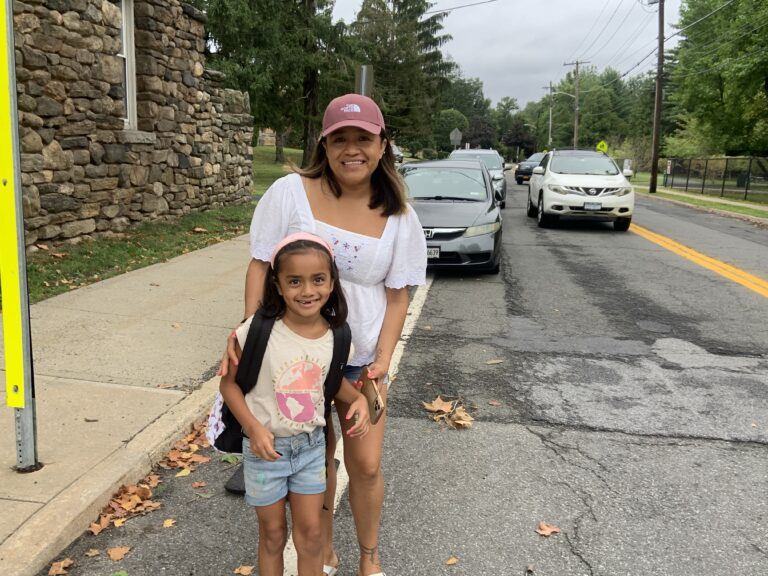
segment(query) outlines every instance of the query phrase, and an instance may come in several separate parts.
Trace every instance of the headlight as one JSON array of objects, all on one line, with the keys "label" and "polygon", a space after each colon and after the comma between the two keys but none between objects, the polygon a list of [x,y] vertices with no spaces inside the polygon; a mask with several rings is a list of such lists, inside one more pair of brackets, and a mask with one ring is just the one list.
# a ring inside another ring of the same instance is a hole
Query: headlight
[{"label": "headlight", "polygon": [[463,234],[464,237],[471,237],[488,234],[494,233],[499,230],[501,226],[501,222],[493,222],[495,223],[486,224],[467,228]]},{"label": "headlight", "polygon": [[558,185],[553,185],[551,184],[547,186],[549,190],[556,193],[565,195],[569,194],[576,193],[562,186]]},{"label": "headlight", "polygon": [[624,187],[620,188],[617,192],[617,196],[624,196],[630,194],[633,190],[634,189],[630,186],[628,187]]}]

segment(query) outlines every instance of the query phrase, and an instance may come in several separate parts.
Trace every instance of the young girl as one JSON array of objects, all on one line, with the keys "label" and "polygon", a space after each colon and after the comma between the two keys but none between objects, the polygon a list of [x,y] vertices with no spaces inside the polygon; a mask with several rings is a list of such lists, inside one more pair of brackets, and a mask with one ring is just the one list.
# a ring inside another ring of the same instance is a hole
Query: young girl
[{"label": "young girl", "polygon": [[[276,317],[256,384],[245,396],[235,380],[236,369],[230,369],[220,382],[220,390],[224,400],[241,425],[245,435],[243,443],[246,501],[255,507],[259,526],[258,562],[260,576],[283,576],[283,551],[287,540],[286,501],[291,504],[293,534],[299,576],[316,576],[323,571],[321,516],[326,483],[324,397],[323,385],[333,353],[333,334],[331,328],[346,322],[347,306],[338,278],[338,272],[330,245],[319,237],[305,232],[289,235],[275,246],[264,283],[262,309],[265,316]],[[363,437],[371,427],[366,399],[344,379],[336,398],[351,407],[345,416],[353,422],[347,433],[351,437]],[[250,324],[250,319],[235,331],[241,353]]]}]

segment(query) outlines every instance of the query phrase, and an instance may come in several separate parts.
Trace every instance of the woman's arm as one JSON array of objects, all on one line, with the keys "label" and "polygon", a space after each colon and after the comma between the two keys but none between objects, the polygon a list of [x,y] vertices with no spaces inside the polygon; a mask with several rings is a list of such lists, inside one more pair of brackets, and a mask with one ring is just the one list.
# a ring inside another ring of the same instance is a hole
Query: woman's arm
[{"label": "woman's arm", "polygon": [[[244,315],[244,319],[246,319],[255,313],[260,305],[263,293],[264,279],[268,271],[269,263],[252,258],[249,263],[246,274],[244,300],[245,306]],[[231,368],[236,372],[239,361],[239,356],[236,350],[237,339],[233,330],[227,340],[227,349],[222,359],[218,373],[222,377],[227,376]]]},{"label": "woman's arm", "polygon": [[409,302],[409,296],[408,287],[398,289],[386,288],[386,310],[378,341],[375,361],[368,366],[369,378],[383,378],[388,372],[394,350],[401,335],[407,313]]}]

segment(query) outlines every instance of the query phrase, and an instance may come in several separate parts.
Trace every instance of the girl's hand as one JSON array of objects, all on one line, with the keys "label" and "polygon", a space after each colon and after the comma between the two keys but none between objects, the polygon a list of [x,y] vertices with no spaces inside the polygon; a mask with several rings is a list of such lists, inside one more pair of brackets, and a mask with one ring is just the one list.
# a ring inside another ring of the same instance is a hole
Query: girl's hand
[{"label": "girl's hand", "polygon": [[252,454],[266,461],[277,461],[282,455],[274,450],[274,435],[264,426],[259,424],[246,431],[249,439],[250,447]]},{"label": "girl's hand", "polygon": [[224,377],[228,374],[230,363],[236,371],[239,361],[237,353],[238,342],[235,330],[233,330],[229,335],[227,339],[227,347],[221,361],[217,375]]},{"label": "girl's hand", "polygon": [[347,435],[352,438],[361,438],[369,432],[371,426],[367,400],[362,394],[358,393],[356,399],[350,404],[346,414],[346,419],[354,421],[354,425],[347,431]]}]

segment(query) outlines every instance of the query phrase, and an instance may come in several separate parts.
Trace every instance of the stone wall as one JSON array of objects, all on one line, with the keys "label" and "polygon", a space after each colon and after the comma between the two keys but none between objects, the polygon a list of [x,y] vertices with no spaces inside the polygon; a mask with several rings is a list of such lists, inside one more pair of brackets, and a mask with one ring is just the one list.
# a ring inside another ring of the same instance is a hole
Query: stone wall
[{"label": "stone wall", "polygon": [[134,0],[138,130],[125,129],[121,60],[118,56],[121,10],[108,0],[17,0],[14,4],[14,29],[24,214],[28,246],[40,241],[60,241],[112,235],[143,221],[177,216],[193,211],[246,201],[250,198],[253,124],[247,94],[222,88],[222,75],[204,68],[204,14],[177,0]]}]

